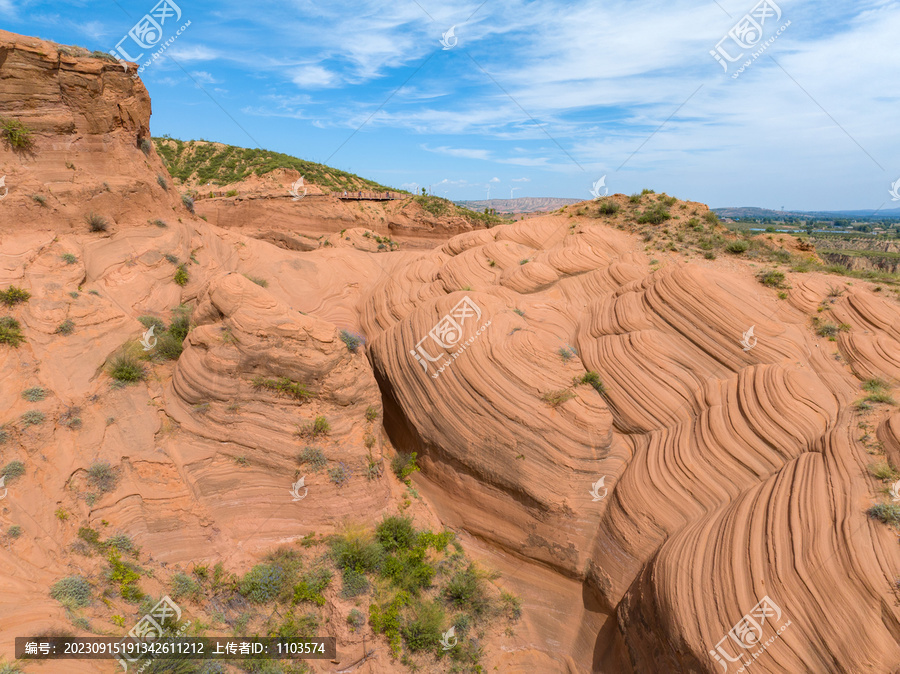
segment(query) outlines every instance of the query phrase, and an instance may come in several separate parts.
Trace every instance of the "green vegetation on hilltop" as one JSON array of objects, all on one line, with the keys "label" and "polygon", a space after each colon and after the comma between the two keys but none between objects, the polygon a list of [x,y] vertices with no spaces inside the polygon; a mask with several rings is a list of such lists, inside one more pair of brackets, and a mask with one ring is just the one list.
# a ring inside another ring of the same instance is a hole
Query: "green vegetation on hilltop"
[{"label": "green vegetation on hilltop", "polygon": [[326,189],[335,190],[399,191],[350,173],[278,152],[251,148],[244,148],[205,141],[184,141],[167,137],[153,139],[157,152],[163,159],[170,174],[182,183],[194,181],[202,185],[211,182],[216,185],[225,185],[242,180],[253,174],[260,176],[278,169],[292,169],[301,173],[305,181]]},{"label": "green vegetation on hilltop", "polygon": [[449,200],[438,197],[424,195],[414,196],[413,200],[427,212],[436,216],[457,216],[462,217],[472,224],[484,226],[489,228],[495,225],[509,222],[509,220],[491,213],[487,209],[482,213],[458,206]]}]

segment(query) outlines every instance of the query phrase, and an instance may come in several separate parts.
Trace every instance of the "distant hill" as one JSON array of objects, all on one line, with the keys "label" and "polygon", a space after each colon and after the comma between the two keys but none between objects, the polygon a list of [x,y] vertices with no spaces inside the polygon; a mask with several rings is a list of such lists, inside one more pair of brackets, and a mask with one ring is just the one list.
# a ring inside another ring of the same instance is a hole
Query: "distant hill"
[{"label": "distant hill", "polygon": [[341,170],[274,151],[246,148],[213,142],[192,140],[186,141],[163,137],[153,139],[158,153],[163,159],[170,174],[185,184],[204,185],[209,182],[218,185],[228,185],[242,180],[253,174],[262,175],[278,169],[294,169],[302,174],[306,183],[311,183],[327,190],[401,191]]},{"label": "distant hill", "polygon": [[522,197],[513,199],[498,199],[454,202],[459,205],[477,211],[482,211],[486,208],[495,209],[497,213],[516,213],[549,212],[570,204],[586,201],[582,199],[552,198],[548,197]]},{"label": "distant hill", "polygon": [[848,218],[859,217],[882,219],[891,219],[900,218],[900,208],[876,210],[872,209],[840,211],[786,211],[759,208],[755,207],[730,207],[712,209],[719,217],[737,219],[748,218],[752,219],[759,218],[767,218],[778,219],[786,217],[809,219]]}]

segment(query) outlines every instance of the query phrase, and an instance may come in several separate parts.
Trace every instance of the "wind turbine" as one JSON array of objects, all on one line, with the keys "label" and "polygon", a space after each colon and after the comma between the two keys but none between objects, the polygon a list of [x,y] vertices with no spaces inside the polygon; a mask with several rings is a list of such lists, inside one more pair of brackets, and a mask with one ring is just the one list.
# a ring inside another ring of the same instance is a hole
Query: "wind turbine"
[{"label": "wind turbine", "polygon": [[510,193],[510,199],[513,199],[514,197],[514,191],[522,189],[523,188],[512,187]]}]

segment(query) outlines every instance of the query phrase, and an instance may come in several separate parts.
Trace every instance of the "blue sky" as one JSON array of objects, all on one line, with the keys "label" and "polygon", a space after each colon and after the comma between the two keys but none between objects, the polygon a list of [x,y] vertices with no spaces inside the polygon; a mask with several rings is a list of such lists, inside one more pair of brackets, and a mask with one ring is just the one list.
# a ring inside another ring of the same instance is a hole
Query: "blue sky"
[{"label": "blue sky", "polygon": [[[738,30],[741,46],[727,35],[755,6],[755,0],[695,0],[578,2],[503,0],[440,3],[435,0],[257,2],[174,0],[183,15],[162,24],[163,42],[188,20],[191,25],[141,74],[153,100],[152,132],[275,150],[336,166],[396,187],[431,186],[436,195],[457,199],[533,196],[591,198],[591,185],[604,175],[609,192],[632,193],[646,187],[716,207],[743,206],[813,210],[897,207],[888,190],[900,176],[900,59],[895,57],[900,25],[900,0],[781,1],[757,10],[763,39]],[[108,52],[158,0],[76,1],[0,0],[0,28]],[[739,66],[790,22],[750,67],[733,80]],[[711,54],[723,38],[722,53],[737,59],[726,72]],[[440,39],[454,25],[453,46],[444,50]]]}]

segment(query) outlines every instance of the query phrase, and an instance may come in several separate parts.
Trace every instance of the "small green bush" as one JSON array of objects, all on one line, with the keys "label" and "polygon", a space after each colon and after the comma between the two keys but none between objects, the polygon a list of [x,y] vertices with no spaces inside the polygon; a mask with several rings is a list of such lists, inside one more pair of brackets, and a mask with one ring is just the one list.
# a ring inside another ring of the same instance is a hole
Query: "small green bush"
[{"label": "small green bush", "polygon": [[761,284],[771,287],[778,288],[784,288],[785,276],[781,271],[766,271],[760,273],[757,277]]},{"label": "small green bush", "polygon": [[410,651],[415,652],[435,649],[441,642],[442,626],[445,620],[445,615],[441,606],[436,602],[414,602],[411,608],[409,617],[401,629],[401,633],[406,644]]},{"label": "small green bush", "polygon": [[641,202],[642,198],[643,197],[639,194],[636,193],[629,196],[629,202],[633,204],[637,204]]},{"label": "small green bush", "polygon": [[259,286],[264,288],[268,288],[268,281],[262,278],[249,275],[245,274],[244,276],[249,280]]},{"label": "small green bush", "polygon": [[24,340],[21,330],[19,322],[10,316],[4,316],[0,318],[0,343],[4,343],[16,349]]},{"label": "small green bush", "polygon": [[266,603],[276,598],[283,591],[286,578],[285,571],[279,566],[272,564],[260,564],[255,566],[239,581],[238,590],[244,597],[255,603]]},{"label": "small green bush", "polygon": [[444,597],[453,607],[466,610],[476,616],[485,614],[491,605],[483,583],[474,565],[470,564],[466,569],[456,572],[450,579],[444,589]]},{"label": "small green bush", "polygon": [[128,353],[124,353],[114,358],[110,366],[109,373],[113,379],[120,382],[129,383],[141,381],[146,378],[146,371],[143,365],[139,362],[137,358]]},{"label": "small green bush", "polygon": [[392,470],[399,479],[405,481],[411,474],[420,470],[416,463],[417,455],[416,451],[410,454],[401,452],[392,458],[391,465]]},{"label": "small green bush", "polygon": [[318,448],[307,446],[303,450],[298,456],[298,462],[309,467],[312,471],[317,472],[327,465],[327,459],[322,451]]},{"label": "small green bush", "polygon": [[63,253],[60,257],[67,265],[71,265],[77,263],[78,259],[74,254],[70,253]]},{"label": "small green bush", "polygon": [[110,547],[108,551],[107,560],[109,565],[108,574],[108,580],[112,583],[118,585],[119,593],[123,600],[133,603],[139,602],[145,596],[138,584],[140,577],[140,573],[133,565],[121,560],[119,552],[116,548]]},{"label": "small green bush", "polygon": [[277,379],[267,379],[258,375],[252,382],[252,386],[257,389],[264,389],[276,391],[278,393],[290,396],[302,401],[309,399],[312,395],[303,384],[293,381],[286,377],[280,377]]},{"label": "small green bush", "polygon": [[20,477],[25,474],[25,468],[24,463],[18,460],[13,460],[6,465],[0,472],[0,473],[6,480],[10,482]]},{"label": "small green bush", "polygon": [[709,224],[713,226],[719,224],[719,219],[716,213],[712,211],[708,211],[703,217],[705,221]]},{"label": "small green bush", "polygon": [[330,430],[330,424],[324,416],[317,416],[314,421],[298,429],[298,433],[301,437],[312,438],[323,436],[328,434]]},{"label": "small green bush", "polygon": [[157,181],[160,186],[165,190],[167,191],[168,189],[168,184],[165,178],[162,174],[158,174],[157,177]]},{"label": "small green bush", "polygon": [[365,346],[366,341],[363,336],[346,330],[340,330],[340,338],[352,353],[356,353],[360,346]]},{"label": "small green bush", "polygon": [[105,462],[95,462],[89,467],[87,472],[88,476],[87,479],[89,484],[95,489],[101,492],[110,492],[114,490],[116,485],[117,479],[116,473],[109,463]]},{"label": "small green bush", "polygon": [[415,545],[418,535],[412,523],[412,518],[397,516],[387,516],[376,526],[376,539],[386,551],[391,552],[402,549],[412,549]]},{"label": "small green bush", "polygon": [[305,573],[294,587],[293,599],[294,603],[311,602],[322,607],[326,602],[325,598],[322,593],[332,580],[332,572],[323,565]]},{"label": "small green bush", "polygon": [[379,413],[377,408],[373,406],[368,406],[365,413],[365,417],[366,421],[371,422],[378,418]]},{"label": "small green bush", "polygon": [[821,324],[816,327],[816,334],[821,337],[834,337],[838,334],[840,330],[838,326],[828,322],[826,322]]},{"label": "small green bush", "polygon": [[340,594],[342,598],[348,599],[367,594],[370,589],[370,585],[365,573],[359,572],[352,568],[347,568],[342,571],[342,588]]},{"label": "small green bush", "polygon": [[900,505],[891,503],[889,504],[881,503],[870,507],[866,512],[869,517],[880,521],[886,524],[896,524],[900,523]]},{"label": "small green bush", "polygon": [[602,395],[606,395],[606,389],[600,378],[598,373],[593,371],[589,371],[580,378],[580,383],[584,384],[588,384],[593,387],[596,391]]},{"label": "small green bush", "polygon": [[331,481],[339,487],[342,487],[350,481],[351,471],[347,469],[343,462],[339,463],[328,470],[328,474]]},{"label": "small green bush", "polygon": [[574,350],[569,347],[561,347],[557,350],[557,354],[561,357],[564,362],[568,362],[575,355]]},{"label": "small green bush", "polygon": [[149,155],[152,145],[150,140],[146,138],[142,138],[139,144],[140,149],[145,155]]},{"label": "small green bush", "polygon": [[85,216],[85,220],[89,227],[91,232],[103,232],[107,231],[109,226],[107,220],[103,217],[93,212],[91,212]]},{"label": "small green bush", "polygon": [[725,246],[725,250],[730,253],[737,255],[745,253],[749,248],[749,242],[742,240],[734,241],[729,243]]},{"label": "small green bush", "polygon": [[620,206],[614,201],[610,199],[605,199],[600,202],[598,210],[600,214],[605,215],[614,215],[620,210]]},{"label": "small green bush", "polygon": [[114,549],[126,553],[132,554],[136,553],[136,549],[132,540],[131,537],[126,534],[116,534],[108,539],[104,544],[105,547]]},{"label": "small green bush", "polygon": [[88,605],[91,601],[91,587],[87,580],[81,576],[75,575],[61,579],[52,585],[50,592],[51,597],[55,599],[65,606],[71,609],[80,608]]},{"label": "small green bush", "polygon": [[21,526],[17,525],[11,525],[7,532],[8,538],[15,539],[21,536],[22,530]]},{"label": "small green bush", "polygon": [[31,197],[34,202],[38,203],[41,207],[46,207],[46,199],[42,195],[36,194],[32,194]]},{"label": "small green bush", "polygon": [[39,425],[45,421],[45,416],[43,413],[36,410],[29,410],[21,416],[22,423],[26,426]]},{"label": "small green bush", "polygon": [[173,254],[169,253],[168,253],[163,256],[166,260],[166,261],[174,265],[179,265],[180,261],[178,257]]},{"label": "small green bush", "polygon": [[869,465],[869,472],[876,478],[886,482],[893,482],[900,478],[900,474],[896,471],[885,461]]},{"label": "small green bush", "polygon": [[38,402],[44,400],[47,394],[47,391],[41,387],[32,387],[24,390],[22,393],[22,397],[29,402]]},{"label": "small green bush", "polygon": [[347,617],[347,622],[351,627],[353,631],[357,630],[365,624],[365,618],[364,614],[357,609],[353,608],[355,609],[351,609]]},{"label": "small green bush", "polygon": [[0,302],[6,306],[11,307],[17,304],[27,302],[31,296],[29,292],[21,288],[14,286],[10,286],[5,290],[0,292]]},{"label": "small green bush", "polygon": [[166,222],[164,220],[160,219],[154,219],[151,223],[160,228],[165,228],[168,226]]},{"label": "small green bush", "polygon": [[865,391],[872,393],[878,393],[886,391],[890,389],[890,385],[885,381],[879,378],[873,378],[863,382],[861,386]]},{"label": "small green bush", "polygon": [[173,277],[174,282],[180,286],[184,287],[188,283],[190,278],[185,265],[181,263],[178,267]]},{"label": "small green bush", "polygon": [[194,200],[189,194],[183,194],[182,197],[182,203],[193,215],[194,211]]},{"label": "small green bush", "polygon": [[567,389],[561,389],[548,392],[542,395],[541,399],[552,407],[555,408],[567,401],[575,397],[575,394],[571,391]]},{"label": "small green bush", "polygon": [[34,146],[33,132],[22,122],[18,120],[6,118],[0,118],[0,133],[12,149],[17,150],[29,150]]},{"label": "small green bush", "polygon": [[191,599],[196,599],[201,596],[201,587],[199,583],[190,576],[181,572],[177,572],[172,578],[171,585],[171,594],[174,599],[186,598]]},{"label": "small green bush", "polygon": [[165,323],[160,319],[154,316],[148,315],[143,315],[138,318],[138,321],[146,328],[154,327],[154,334],[158,335],[166,331]]}]

